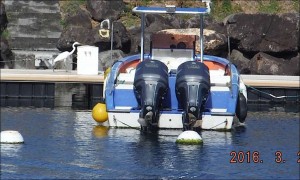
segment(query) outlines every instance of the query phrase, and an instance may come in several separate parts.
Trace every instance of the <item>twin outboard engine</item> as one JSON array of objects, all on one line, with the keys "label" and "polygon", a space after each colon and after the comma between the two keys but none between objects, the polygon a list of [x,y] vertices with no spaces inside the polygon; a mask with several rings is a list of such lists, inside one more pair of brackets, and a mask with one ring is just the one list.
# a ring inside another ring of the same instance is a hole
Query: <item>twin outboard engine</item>
[{"label": "twin outboard engine", "polygon": [[205,103],[207,99],[208,93],[210,89],[210,81],[209,70],[207,66],[203,63],[195,61],[188,61],[181,64],[177,69],[176,84],[175,83],[176,91],[176,96],[178,100],[179,104],[181,104],[184,112],[183,115],[183,124],[184,130],[191,129],[195,124],[196,120],[202,120],[202,111],[203,113]]},{"label": "twin outboard engine", "polygon": [[157,127],[160,109],[162,105],[162,98],[166,93],[169,87],[168,78],[168,69],[166,65],[160,61],[156,60],[145,60],[138,64],[135,75],[134,82],[134,90],[135,96],[141,109],[140,116],[139,120],[138,120],[142,127],[146,127],[149,125],[152,127]]}]

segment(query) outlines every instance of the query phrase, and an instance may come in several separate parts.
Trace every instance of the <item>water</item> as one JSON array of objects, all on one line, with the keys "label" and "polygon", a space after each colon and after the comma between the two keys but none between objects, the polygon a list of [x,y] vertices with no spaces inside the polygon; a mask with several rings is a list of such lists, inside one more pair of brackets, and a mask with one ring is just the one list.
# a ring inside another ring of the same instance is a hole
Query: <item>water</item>
[{"label": "water", "polygon": [[[204,141],[202,146],[177,145],[175,141],[181,130],[167,130],[159,131],[157,136],[143,134],[133,129],[109,129],[97,125],[91,116],[91,112],[67,109],[27,108],[1,108],[1,131],[10,129],[19,131],[24,136],[25,144],[17,145],[1,144],[1,179],[9,179],[13,178],[24,179],[134,179],[228,179],[272,179],[276,178],[293,179],[299,179],[299,136],[299,112],[249,112],[245,128],[236,129],[231,132],[202,131],[201,135]],[[276,163],[276,151],[283,158],[277,157],[282,163]],[[256,153],[258,153],[258,163],[256,163]],[[240,156],[234,157],[235,152]],[[237,161],[231,164],[230,161]]]}]

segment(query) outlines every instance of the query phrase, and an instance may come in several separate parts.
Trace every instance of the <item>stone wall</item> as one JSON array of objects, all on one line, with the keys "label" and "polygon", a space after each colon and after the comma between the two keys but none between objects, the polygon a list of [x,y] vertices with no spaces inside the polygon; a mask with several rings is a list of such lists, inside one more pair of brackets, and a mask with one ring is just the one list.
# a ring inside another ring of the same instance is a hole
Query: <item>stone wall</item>
[{"label": "stone wall", "polygon": [[[125,9],[125,1],[119,0],[110,1],[104,0],[87,0],[85,6],[75,13],[71,15],[66,15],[64,19],[65,23],[63,27],[58,25],[61,20],[59,13],[58,1],[31,1],[11,0],[6,2],[7,10],[11,16],[7,19],[12,23],[7,27],[11,33],[12,38],[8,41],[13,50],[20,49],[29,49],[33,47],[39,50],[48,49],[64,51],[70,51],[75,41],[85,44],[99,47],[99,70],[105,70],[119,58],[133,54],[139,53],[140,47],[140,31],[139,27],[126,28],[122,23],[120,18],[122,13]],[[241,74],[254,74],[299,75],[299,13],[273,14],[247,14],[241,13],[230,15],[221,22],[216,22],[209,17],[205,18],[205,33],[204,42],[206,47],[205,53],[211,55],[215,55],[227,58],[238,67]],[[149,52],[151,35],[158,32],[169,31],[165,29],[180,29],[180,33],[193,31],[193,28],[199,27],[199,17],[193,17],[188,19],[177,16],[163,16],[156,14],[146,14],[145,41],[145,51]],[[113,60],[110,60],[110,38],[99,36],[100,23],[107,18],[114,22]],[[55,55],[48,57],[53,59]]]}]

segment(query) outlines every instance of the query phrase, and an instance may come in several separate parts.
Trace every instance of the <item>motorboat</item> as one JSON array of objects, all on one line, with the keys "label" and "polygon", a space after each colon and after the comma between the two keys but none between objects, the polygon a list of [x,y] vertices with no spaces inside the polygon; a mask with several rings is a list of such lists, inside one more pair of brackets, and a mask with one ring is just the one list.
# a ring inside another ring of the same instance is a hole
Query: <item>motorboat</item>
[{"label": "motorboat", "polygon": [[[141,47],[140,54],[132,55],[118,60],[114,63],[105,79],[103,95],[108,115],[108,123],[110,127],[123,128],[140,128],[143,130],[172,129],[195,130],[193,129],[216,130],[229,130],[233,128],[234,124],[244,122],[247,115],[247,90],[245,85],[242,80],[236,67],[227,59],[220,57],[204,54],[204,47],[203,20],[204,16],[210,13],[210,3],[208,2],[205,7],[193,8],[184,8],[172,6],[160,7],[137,7],[133,8],[133,12],[141,14]],[[144,38],[145,14],[177,14],[182,15],[186,14],[200,16],[200,30],[199,35],[179,34],[162,34],[156,33],[152,34],[149,53],[144,53]],[[196,41],[198,37],[200,45],[200,52],[196,53]]]}]

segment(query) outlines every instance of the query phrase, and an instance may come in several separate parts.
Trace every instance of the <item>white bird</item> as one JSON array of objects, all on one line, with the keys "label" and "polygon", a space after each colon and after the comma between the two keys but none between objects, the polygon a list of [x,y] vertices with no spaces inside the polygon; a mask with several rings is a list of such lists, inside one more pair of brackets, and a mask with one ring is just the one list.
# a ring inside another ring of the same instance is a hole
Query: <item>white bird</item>
[{"label": "white bird", "polygon": [[[65,51],[59,54],[53,61],[52,66],[54,72],[54,68],[57,62],[62,61],[64,62],[64,66],[66,69],[66,64],[67,58],[71,57],[69,56],[73,54],[76,48],[75,45],[80,45],[80,43],[76,42],[74,44],[73,42],[72,48],[73,46],[73,50],[71,52],[67,51]],[[67,69],[66,70],[67,72]]]}]

